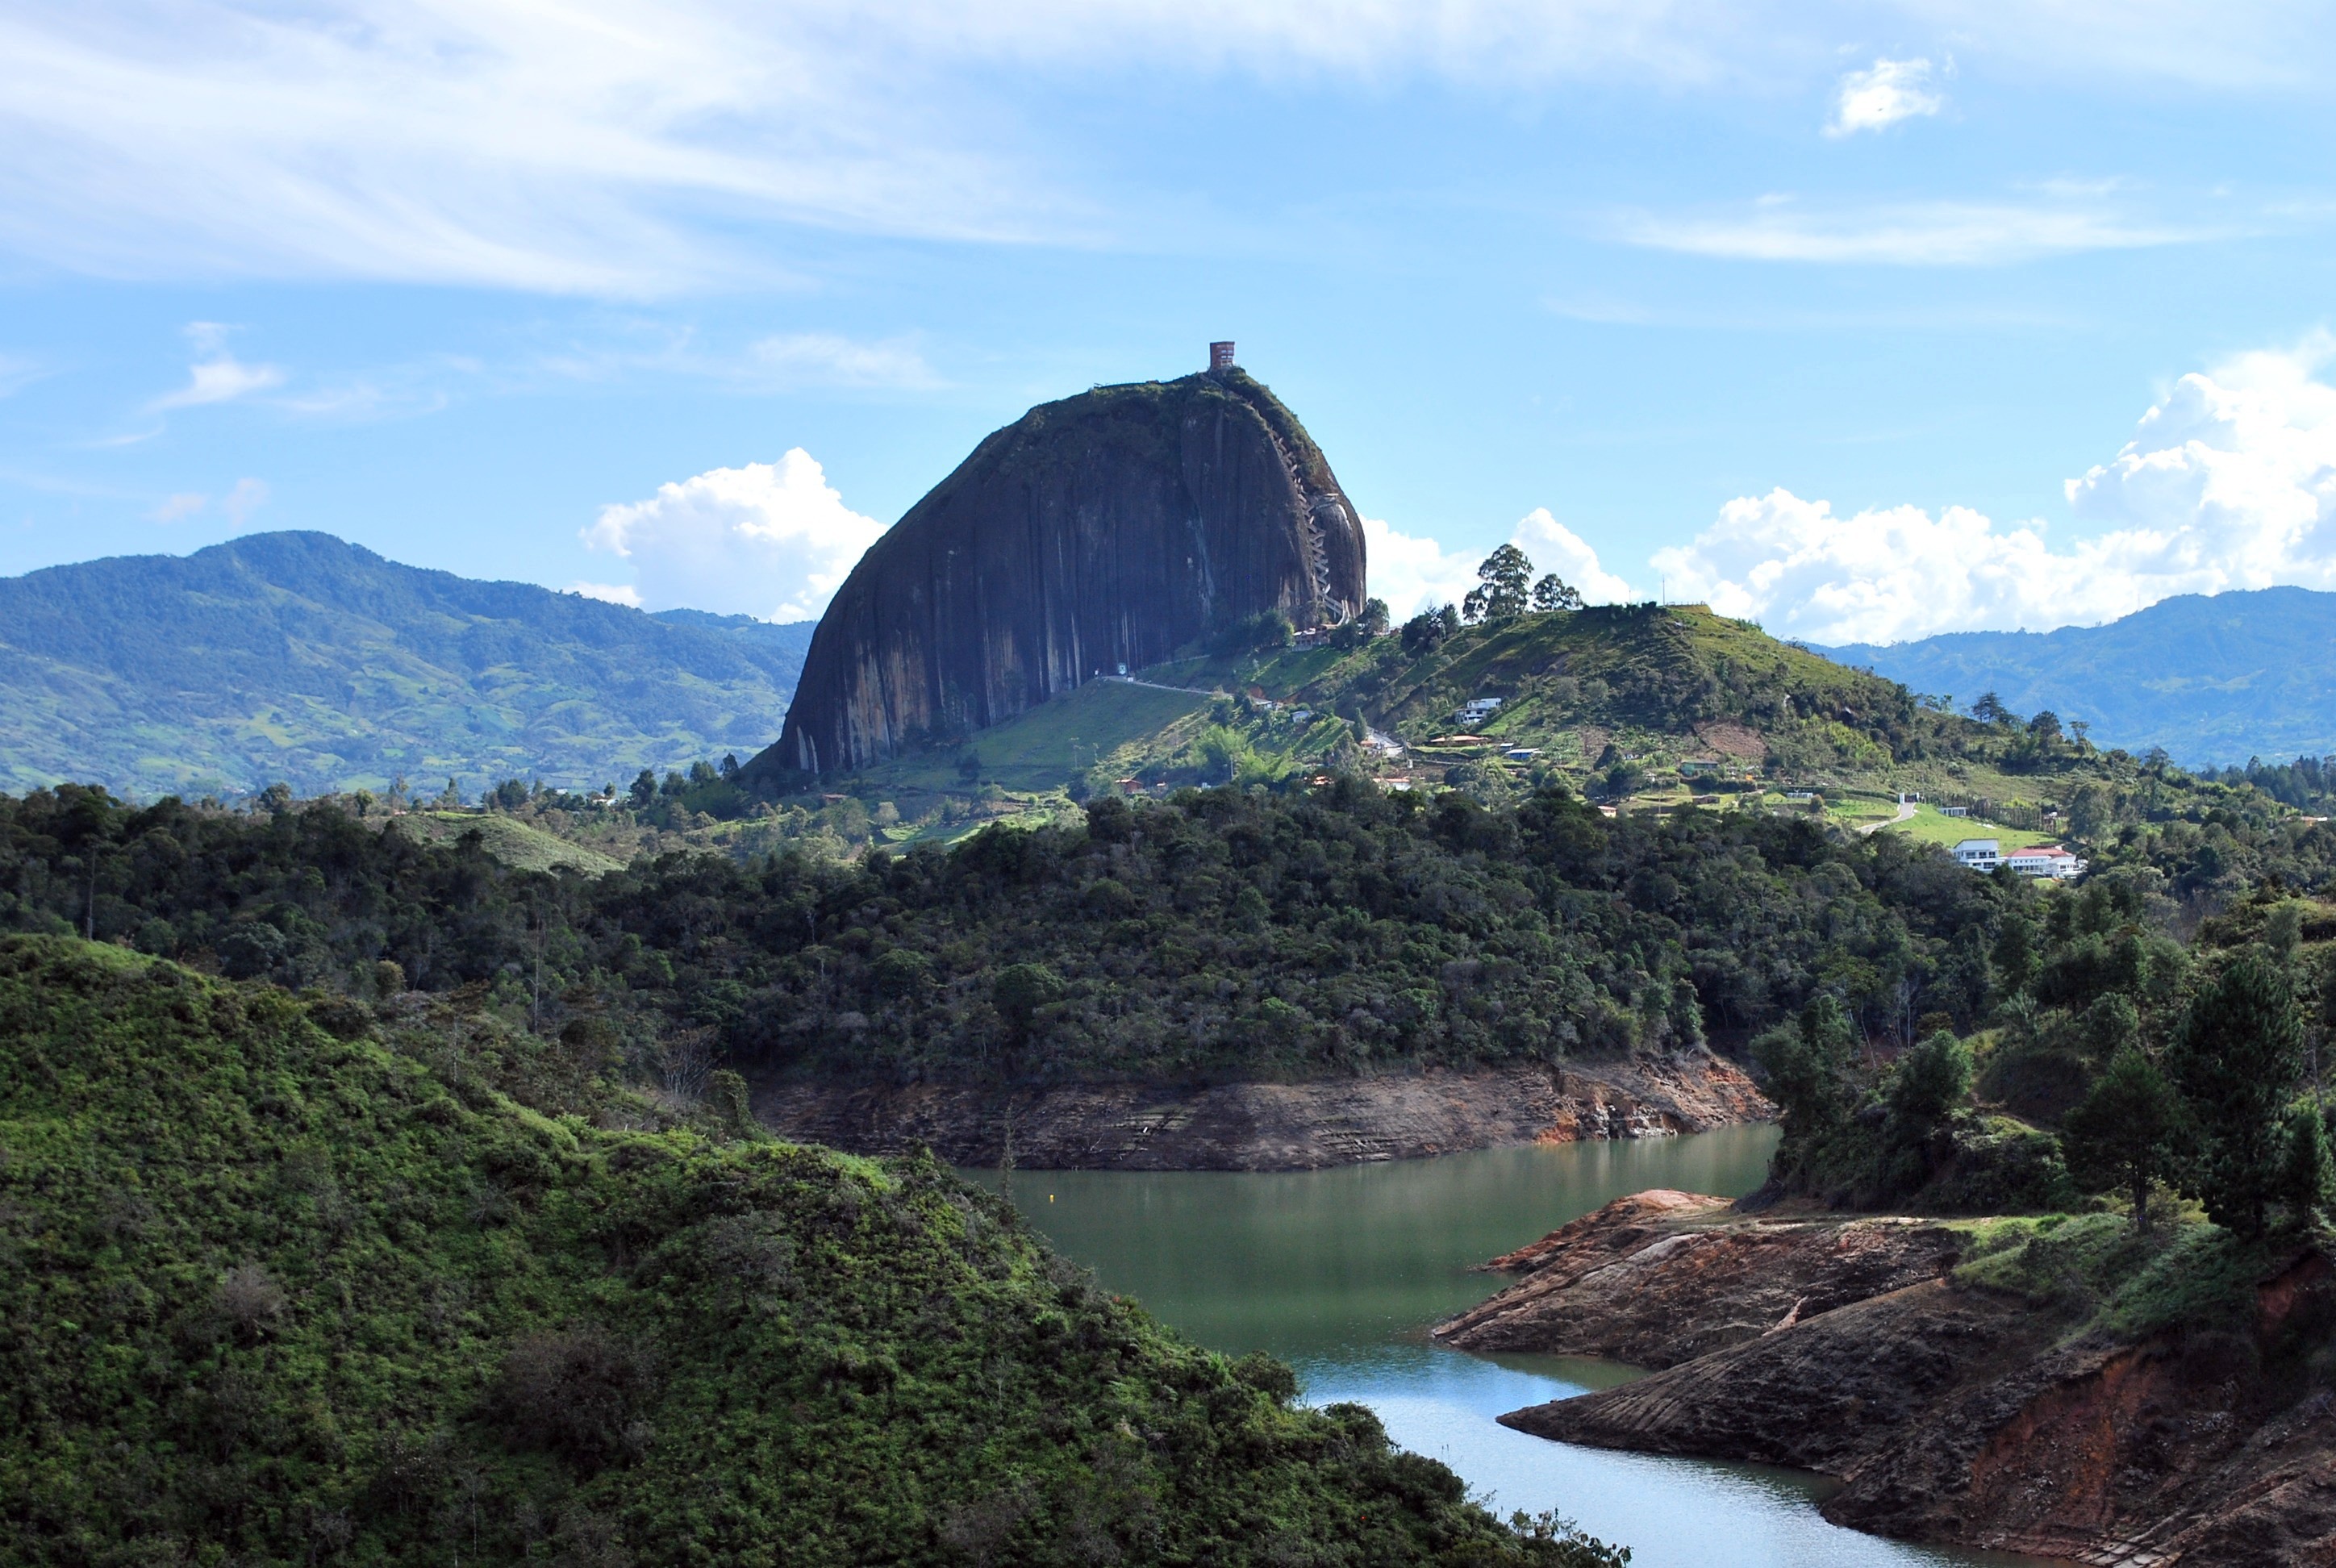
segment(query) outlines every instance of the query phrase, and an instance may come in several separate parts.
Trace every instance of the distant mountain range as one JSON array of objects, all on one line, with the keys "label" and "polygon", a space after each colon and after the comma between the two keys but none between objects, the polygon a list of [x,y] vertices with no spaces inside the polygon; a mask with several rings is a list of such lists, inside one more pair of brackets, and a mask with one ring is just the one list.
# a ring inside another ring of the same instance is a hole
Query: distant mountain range
[{"label": "distant mountain range", "polygon": [[322,532],[281,532],[249,536],[188,555],[112,558],[0,579],[0,789],[17,792],[67,779],[97,782],[137,797],[255,790],[281,780],[300,793],[385,785],[398,774],[433,794],[452,775],[468,791],[511,775],[586,788],[735,751],[743,760],[777,737],[813,628],[683,609],[654,614],[523,584],[481,581],[399,564]]},{"label": "distant mountain range", "polygon": [[1853,645],[1815,650],[1845,663],[1867,667],[1923,693],[1951,695],[1962,709],[1991,689],[2007,706],[2025,715],[2042,709],[2090,723],[2093,742],[2136,752],[2160,745],[2177,762],[2193,767],[2336,754],[2336,594],[2286,588],[2168,599],[2107,625],[2038,633],[1960,632],[1888,646]]}]

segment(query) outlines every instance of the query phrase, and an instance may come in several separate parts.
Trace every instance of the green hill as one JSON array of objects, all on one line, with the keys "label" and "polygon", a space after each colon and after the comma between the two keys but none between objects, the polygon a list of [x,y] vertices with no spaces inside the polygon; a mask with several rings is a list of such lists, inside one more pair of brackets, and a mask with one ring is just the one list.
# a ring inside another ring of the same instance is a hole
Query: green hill
[{"label": "green hill", "polygon": [[1825,650],[1847,663],[1868,667],[1922,691],[1951,694],[1965,706],[1990,690],[2022,712],[2046,708],[2090,722],[2099,741],[2139,753],[2158,745],[2185,765],[2239,765],[2252,757],[2280,758],[2336,753],[2336,594],[2284,588],[2170,598],[2107,625],[2048,632],[1955,632],[1894,645],[1857,645]]},{"label": "green hill", "polygon": [[213,981],[170,963],[62,938],[0,939],[0,1555],[12,1563],[1603,1563],[1604,1549],[1501,1528],[1441,1464],[1394,1451],[1367,1409],[1295,1407],[1290,1371],[1260,1356],[1232,1362],[1184,1343],[1046,1251],[1010,1209],[923,1157],[880,1164],[761,1138],[720,1092],[694,1117],[611,1087],[616,1040],[587,1020],[548,1041],[462,1000],[384,1009]]},{"label": "green hill", "polygon": [[512,775],[587,789],[735,751],[747,755],[777,735],[812,629],[682,610],[657,616],[523,584],[484,582],[401,565],[321,533],[249,535],[190,555],[113,558],[0,579],[0,788],[19,791],[70,779],[98,781],[131,796],[249,793],[281,780],[302,794],[386,786],[400,774],[433,793],[452,774],[470,791]]},{"label": "green hill", "polygon": [[[1109,792],[1160,795],[1188,784],[1289,783],[1352,773],[1413,787],[1461,787],[1489,804],[1555,784],[1618,810],[1742,809],[1812,813],[1836,825],[1945,842],[1976,834],[2020,843],[2072,839],[2098,848],[2121,827],[2233,808],[2326,810],[2325,780],[2291,767],[2204,781],[2152,758],[2101,745],[2046,713],[2026,717],[2005,706],[1985,721],[1948,710],[1902,685],[1698,607],[1639,605],[1524,614],[1428,639],[1345,633],[1316,645],[1193,656],[1087,685],[993,728],[851,774],[789,774],[767,751],[737,775],[737,802],[769,801],[771,833],[844,852],[858,844],[953,840],[999,816],[1034,823],[1065,818],[1071,803]],[[1894,820],[1903,792],[1925,803],[1910,820]],[[1498,705],[1469,717],[1465,706],[1480,698]]]}]

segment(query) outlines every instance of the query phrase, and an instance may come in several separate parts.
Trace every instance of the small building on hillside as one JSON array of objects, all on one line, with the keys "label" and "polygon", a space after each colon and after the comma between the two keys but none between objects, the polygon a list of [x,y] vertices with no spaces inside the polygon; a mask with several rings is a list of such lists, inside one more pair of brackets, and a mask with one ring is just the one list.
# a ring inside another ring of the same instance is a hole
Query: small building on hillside
[{"label": "small building on hillside", "polygon": [[1952,852],[1958,863],[1981,872],[1992,872],[2001,859],[2000,841],[1995,839],[1968,839],[1956,843]]},{"label": "small building on hillside", "polygon": [[2080,875],[2089,863],[2061,846],[2041,845],[2015,850],[2003,857],[2003,862],[2017,873],[2045,880],[2069,880]]},{"label": "small building on hillside", "polygon": [[1461,724],[1472,726],[1481,723],[1499,709],[1504,699],[1497,697],[1480,697],[1469,700],[1454,712],[1454,718]]}]

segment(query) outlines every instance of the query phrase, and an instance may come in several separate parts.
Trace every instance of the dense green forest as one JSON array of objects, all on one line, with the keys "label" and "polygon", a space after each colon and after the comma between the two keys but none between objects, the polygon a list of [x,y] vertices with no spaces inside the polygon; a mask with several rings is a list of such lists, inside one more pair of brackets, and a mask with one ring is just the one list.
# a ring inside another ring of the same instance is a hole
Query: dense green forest
[{"label": "dense green forest", "polygon": [[[408,990],[462,996],[540,1034],[589,1028],[635,1076],[697,1087],[715,1066],[867,1081],[1260,1080],[1705,1047],[1749,1057],[1787,1111],[1779,1183],[1846,1203],[1912,1202],[1966,1210],[2062,1204],[2114,1163],[2064,1152],[2059,1129],[2136,1052],[2172,1083],[2177,1043],[2237,952],[2266,951],[2312,1062],[2336,1001],[2336,833],[2270,803],[2160,769],[2132,803],[2155,816],[2101,835],[2080,888],[1972,874],[1913,838],[1843,833],[1809,816],[1696,811],[1609,817],[1557,787],[1491,809],[1457,790],[1430,798],[1342,777],[1319,788],[1186,790],[1159,803],[1092,802],[1076,826],[990,827],[957,845],[859,857],[662,855],[599,875],[506,865],[475,835],[428,842],[332,801],[229,812],[168,802],[140,810],[77,786],[0,802],[0,925],[111,940],[226,974],[384,1002]],[[2208,1143],[2184,1111],[2150,1176],[2178,1188]],[[2282,1127],[2318,1077],[2292,1053],[2262,1068]],[[2285,1160],[2307,1116],[2256,1153]]]},{"label": "dense green forest", "polygon": [[472,998],[393,998],[383,1007],[217,979],[102,943],[22,935],[0,940],[0,1556],[14,1563],[1607,1563],[1620,1558],[1550,1521],[1498,1525],[1441,1464],[1395,1450],[1364,1407],[1298,1408],[1290,1370],[1261,1356],[1232,1361],[1187,1344],[1043,1249],[1011,1208],[921,1156],[878,1164],[764,1138],[731,1078],[686,1120],[621,1087],[608,1036],[582,1018],[552,1039],[518,1030]]},{"label": "dense green forest", "polygon": [[[956,846],[860,857],[660,855],[602,875],[517,870],[491,857],[480,838],[428,843],[334,801],[230,813],[167,802],[138,810],[78,786],[0,801],[0,929],[75,930],[247,977],[375,997],[384,988],[472,989],[552,1029],[580,1008],[604,1012],[644,1060],[687,1036],[746,1066],[887,1077],[1273,1077],[1742,1043],[1827,994],[1864,1039],[1909,1044],[1941,1023],[1968,1035],[2023,983],[2004,967],[2003,930],[2040,896],[2023,882],[1973,877],[1929,845],[1888,834],[1848,836],[1806,817],[1698,811],[1610,818],[1556,789],[1493,810],[1455,791],[1430,799],[1343,778],[1319,789],[1185,791],[1161,803],[1095,802],[1078,826],[991,827]],[[2100,848],[2093,878],[2137,940],[2171,946],[2163,932],[2276,876],[2298,889],[2327,881],[2336,837],[2321,825],[2222,808],[2124,830]]]},{"label": "dense green forest", "polygon": [[[1987,959],[1991,990],[1981,1029],[1960,1033],[1942,1018],[1908,1049],[1877,1052],[1831,994],[1755,1037],[1748,1049],[1785,1119],[1767,1197],[1806,1194],[1854,1206],[1991,1213],[2074,1210],[2096,1193],[2124,1208],[2134,1230],[2120,1266],[2138,1271],[2166,1247],[2196,1247],[2181,1267],[2225,1310],[2283,1246],[2322,1245],[2336,1203],[2336,1101],[2330,1098],[2321,1054],[2336,1025],[2336,904],[2299,890],[2331,891],[2320,828],[2294,835],[2280,865],[2252,894],[2207,919],[2191,944],[2175,941],[2154,918],[2146,886],[2178,886],[2224,857],[2212,824],[2205,834],[2164,833],[2079,891],[2023,887],[2004,875]],[[2203,1219],[2216,1237],[2184,1236]]]},{"label": "dense green forest", "polygon": [[1989,1001],[1986,954],[2004,892],[1920,843],[1835,835],[1815,822],[1745,813],[1611,819],[1561,793],[1492,811],[1456,793],[1428,801],[1347,780],[1311,792],[1188,791],[1161,803],[1095,803],[1079,827],[989,828],[958,846],[837,862],[794,853],[740,861],[669,855],[598,877],[511,870],[473,840],[425,843],[326,803],[239,814],[165,803],[139,811],[77,788],[0,803],[0,924],[82,932],[252,977],[376,996],[383,988],[476,989],[548,1028],[583,1007],[608,1012],[643,1054],[678,1035],[708,1030],[740,1064],[877,1076],[1264,1077],[1694,1047],[1711,1036],[1738,1042],[1825,990],[1841,997],[1872,1033],[1903,1036],[1929,1011],[1969,1026]]}]

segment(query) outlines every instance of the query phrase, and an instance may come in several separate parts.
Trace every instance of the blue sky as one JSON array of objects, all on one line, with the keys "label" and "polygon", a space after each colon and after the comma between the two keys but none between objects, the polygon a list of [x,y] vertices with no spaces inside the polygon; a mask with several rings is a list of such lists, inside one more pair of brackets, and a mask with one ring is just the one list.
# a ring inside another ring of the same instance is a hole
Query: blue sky
[{"label": "blue sky", "polygon": [[2105,619],[2168,593],[2336,579],[2336,393],[2329,389],[2336,25],[2319,5],[1443,4],[758,5],[325,0],[44,5],[0,4],[0,573],[113,553],[185,550],[259,528],[320,528],[419,565],[753,614],[811,614],[852,556],[998,424],[1094,383],[1186,373],[1218,336],[1300,413],[1374,523],[1373,581],[1398,608],[1455,589],[1479,555],[1509,537],[1593,591],[1701,598],[1795,634],[1842,640]]}]

